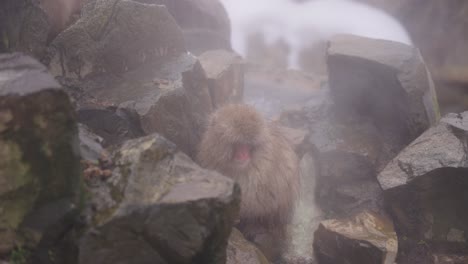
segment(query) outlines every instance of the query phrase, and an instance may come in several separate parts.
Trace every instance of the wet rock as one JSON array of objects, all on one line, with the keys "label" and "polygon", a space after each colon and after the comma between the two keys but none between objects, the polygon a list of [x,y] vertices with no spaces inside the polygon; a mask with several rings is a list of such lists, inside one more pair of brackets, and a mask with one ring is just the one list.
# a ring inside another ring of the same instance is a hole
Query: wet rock
[{"label": "wet rock", "polygon": [[244,76],[243,65],[241,57],[233,53],[223,50],[215,50],[206,52],[199,56],[199,60],[207,76],[209,84],[210,93],[214,109],[217,108],[227,103],[237,103],[242,102],[243,98],[244,80]]},{"label": "wet rock", "polygon": [[366,38],[348,35],[341,35],[331,39],[327,58],[331,94],[336,104],[344,111],[354,111],[358,114],[371,118],[378,129],[392,133],[395,140],[404,144],[420,135],[427,127],[433,124],[439,119],[439,112],[433,82],[418,50],[405,44],[382,40],[374,40]]},{"label": "wet rock", "polygon": [[441,119],[438,125],[429,129],[407,147],[385,167],[383,171],[378,175],[378,179],[385,192],[385,201],[389,211],[391,212],[399,232],[403,235],[416,239],[455,243],[466,243],[468,231],[468,216],[464,209],[468,200],[466,190],[468,183],[466,176],[468,172],[468,111],[461,114],[450,114]]},{"label": "wet rock", "polygon": [[187,154],[192,155],[201,133],[206,117],[211,111],[212,104],[204,71],[194,56],[186,53],[181,30],[166,8],[161,5],[152,5],[129,1],[97,0],[88,5],[80,20],[60,35],[51,45],[49,66],[50,70],[57,75],[75,101],[80,122],[86,125],[95,133],[104,139],[103,146],[114,145],[147,134],[157,132],[174,142]]},{"label": "wet rock", "polygon": [[31,58],[18,53],[0,55],[0,158],[0,227],[0,254],[10,251],[15,245],[23,245],[33,248],[37,246],[47,253],[62,237],[72,224],[74,216],[77,212],[80,198],[80,171],[78,147],[78,131],[76,126],[74,113],[69,98],[57,82],[47,72],[46,68]]},{"label": "wet rock", "polygon": [[319,263],[328,264],[338,264],[342,263],[357,264],[393,264],[397,254],[398,244],[396,234],[390,221],[383,217],[370,212],[363,212],[351,219],[343,220],[327,220],[322,222],[315,234],[314,246],[316,255]]},{"label": "wet rock", "polygon": [[27,0],[5,0],[0,2],[0,34],[2,37],[0,41],[0,53],[18,51],[39,58],[43,55],[46,47],[48,35],[51,29],[46,13],[40,8],[39,1]]},{"label": "wet rock", "polygon": [[53,75],[79,79],[85,78],[89,75],[95,75],[101,73],[108,73],[119,75],[134,69],[146,62],[157,60],[161,63],[166,59],[185,52],[185,46],[182,33],[177,24],[165,6],[143,4],[132,1],[104,0],[95,0],[93,9],[88,8],[81,18],[52,42],[47,55],[43,62],[48,66]]},{"label": "wet rock", "polygon": [[194,56],[184,54],[171,64],[166,64],[167,68],[156,72],[157,76],[163,76],[157,84],[149,85],[144,84],[139,94],[134,93],[125,97],[124,92],[125,86],[116,88],[117,92],[121,88],[122,94],[115,101],[121,101],[120,107],[135,113],[144,132],[148,134],[155,132],[159,133],[178,145],[180,149],[193,158],[195,152],[208,116],[212,110],[212,105],[207,83],[203,70]]},{"label": "wet rock", "polygon": [[243,235],[237,229],[233,228],[230,236],[227,248],[227,259],[226,264],[268,264],[270,263],[262,253],[259,249],[245,239]]},{"label": "wet rock", "polygon": [[431,128],[414,141],[408,146],[394,159],[388,164],[378,177],[381,185],[384,190],[390,189],[404,185],[435,170],[443,168],[467,168],[468,164],[466,144],[468,129],[468,111],[460,114],[449,114],[443,117],[436,127]]},{"label": "wet rock", "polygon": [[114,159],[116,167],[111,178],[101,185],[91,189],[92,198],[88,213],[88,219],[92,226],[80,241],[80,250],[79,263],[114,263],[118,261],[122,263],[224,263],[226,259],[226,248],[231,229],[239,209],[240,189],[233,181],[215,172],[202,169],[192,162],[189,157],[178,151],[175,145],[158,135],[154,134],[141,138],[127,141],[115,154]]},{"label": "wet rock", "polygon": [[280,121],[285,125],[310,131],[308,140],[318,155],[318,165],[320,172],[317,178],[317,201],[329,217],[341,218],[368,209],[383,212],[382,191],[376,178],[377,173],[406,146],[437,120],[437,105],[432,83],[425,66],[417,50],[405,45],[383,40],[374,40],[351,36],[339,36],[331,39],[328,55],[329,84],[322,89],[301,108],[291,110],[282,114]]}]

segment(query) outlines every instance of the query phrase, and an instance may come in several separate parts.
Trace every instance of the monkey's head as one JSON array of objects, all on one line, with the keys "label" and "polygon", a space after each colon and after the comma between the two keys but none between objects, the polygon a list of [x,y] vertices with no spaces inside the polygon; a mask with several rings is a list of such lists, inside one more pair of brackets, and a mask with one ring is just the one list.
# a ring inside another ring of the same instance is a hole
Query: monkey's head
[{"label": "monkey's head", "polygon": [[211,116],[205,136],[210,140],[205,140],[204,144],[209,144],[205,150],[210,152],[212,156],[214,167],[232,171],[241,171],[249,167],[249,166],[255,158],[258,152],[262,150],[267,140],[268,134],[264,118],[251,106],[240,104],[230,104],[219,109]]}]

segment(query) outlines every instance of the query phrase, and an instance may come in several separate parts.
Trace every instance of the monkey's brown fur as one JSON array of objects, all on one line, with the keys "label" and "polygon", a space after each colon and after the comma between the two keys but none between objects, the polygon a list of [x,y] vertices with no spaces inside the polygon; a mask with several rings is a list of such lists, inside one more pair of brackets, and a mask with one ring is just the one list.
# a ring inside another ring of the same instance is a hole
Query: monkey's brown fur
[{"label": "monkey's brown fur", "polygon": [[[299,174],[298,158],[287,140],[276,125],[268,122],[251,106],[234,104],[222,107],[212,114],[200,145],[197,159],[200,165],[206,168],[213,169],[237,181],[241,187],[242,197],[240,216],[241,223],[251,223],[258,224],[268,227],[279,227],[288,222],[295,206],[295,202],[298,196],[300,183]],[[239,142],[252,144],[253,148],[250,162],[246,168],[240,171],[232,165],[232,145]]]}]

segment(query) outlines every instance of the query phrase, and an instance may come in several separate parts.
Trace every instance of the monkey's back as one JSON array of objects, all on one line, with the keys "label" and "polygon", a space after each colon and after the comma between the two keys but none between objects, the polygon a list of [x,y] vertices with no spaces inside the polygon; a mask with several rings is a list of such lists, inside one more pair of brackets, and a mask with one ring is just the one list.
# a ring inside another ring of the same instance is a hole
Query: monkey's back
[{"label": "monkey's back", "polygon": [[268,123],[268,129],[270,138],[267,145],[257,153],[254,161],[252,163],[256,165],[249,168],[248,177],[243,177],[237,174],[236,178],[242,190],[241,220],[256,222],[263,224],[275,226],[281,225],[289,221],[295,206],[296,201],[299,196],[300,185],[299,164],[297,156],[290,143],[282,133],[279,127],[272,123]]}]

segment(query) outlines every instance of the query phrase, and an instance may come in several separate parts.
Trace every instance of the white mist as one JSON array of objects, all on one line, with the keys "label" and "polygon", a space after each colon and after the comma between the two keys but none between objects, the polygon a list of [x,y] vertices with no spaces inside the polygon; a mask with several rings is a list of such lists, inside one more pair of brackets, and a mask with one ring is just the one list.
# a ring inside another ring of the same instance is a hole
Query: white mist
[{"label": "white mist", "polygon": [[371,38],[391,40],[408,44],[412,44],[409,35],[400,23],[394,18],[382,11],[364,4],[348,0],[315,0],[303,3],[296,3],[291,0],[220,0],[225,6],[231,20],[232,34],[232,43],[234,50],[246,57],[246,42],[249,35],[253,33],[261,33],[269,45],[281,39],[283,39],[291,48],[288,67],[298,68],[298,55],[300,50],[316,42],[325,40],[336,34],[352,34]]}]

